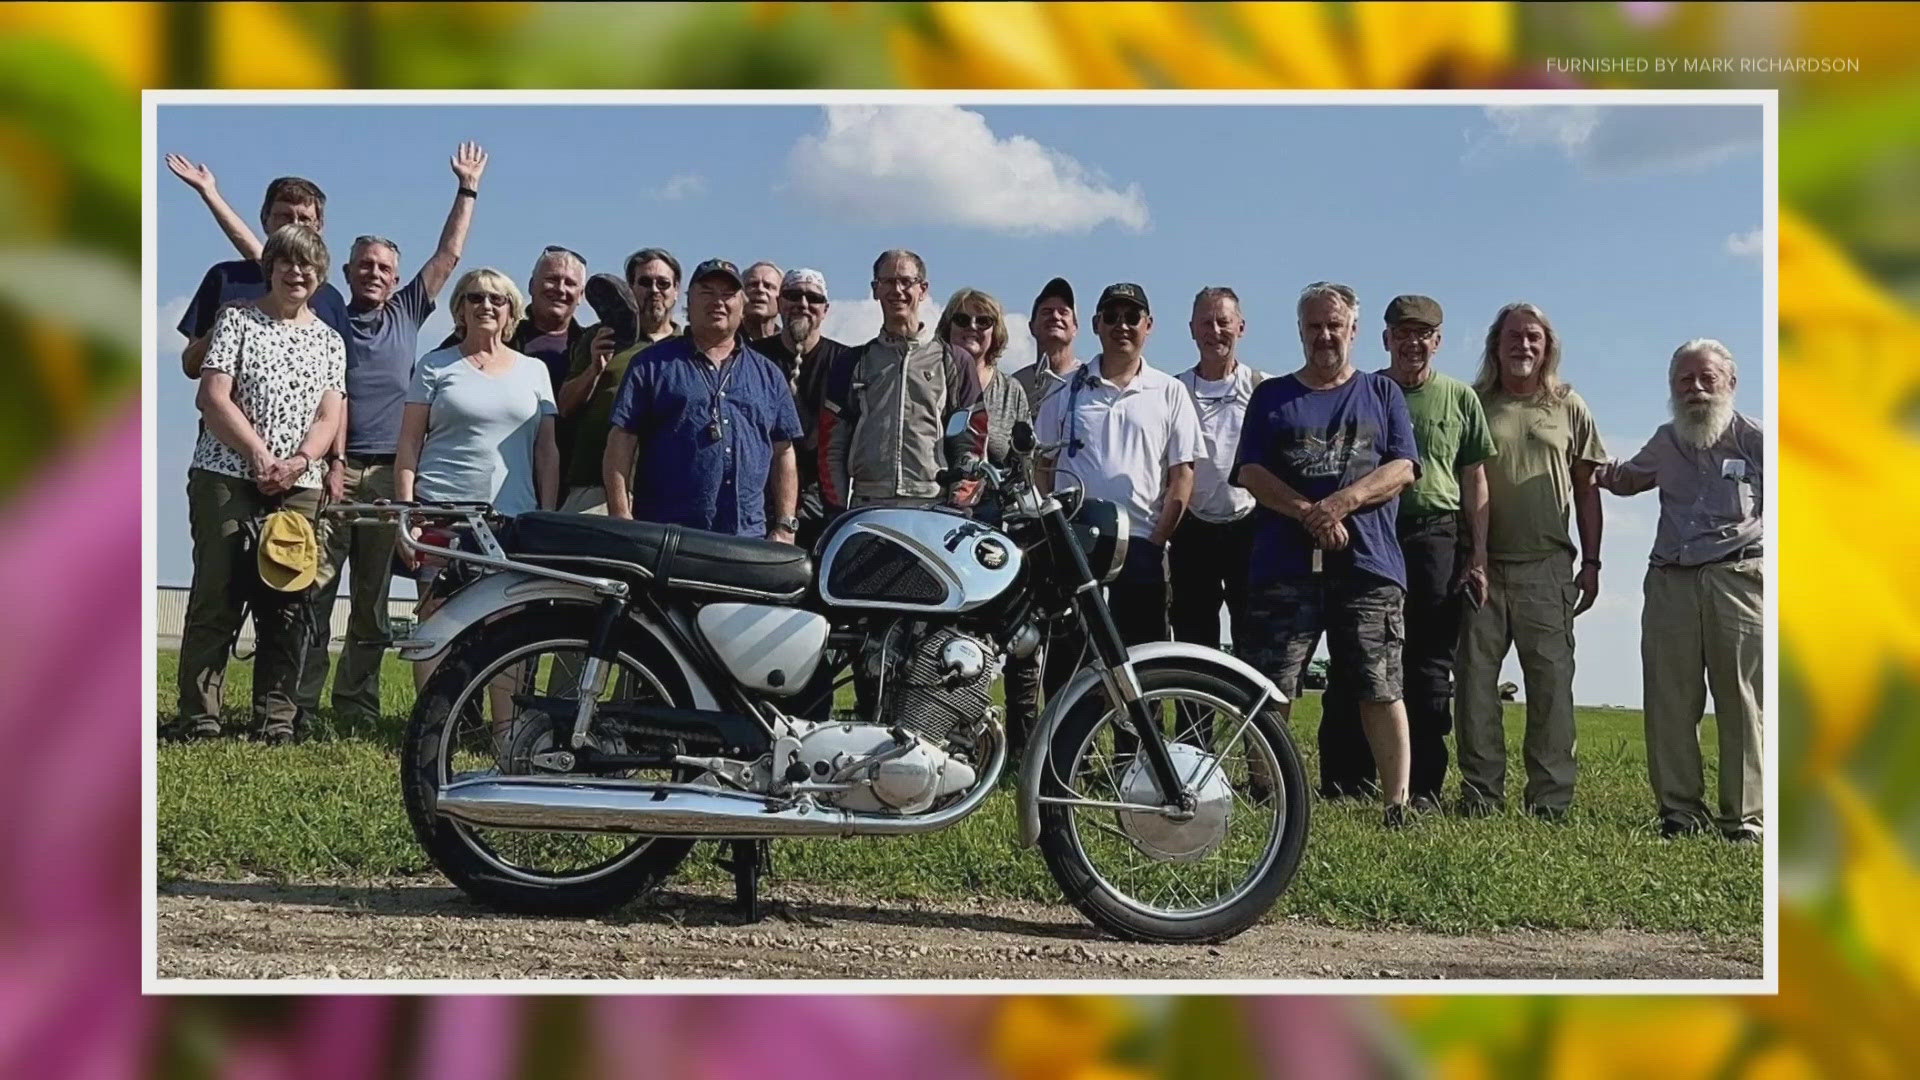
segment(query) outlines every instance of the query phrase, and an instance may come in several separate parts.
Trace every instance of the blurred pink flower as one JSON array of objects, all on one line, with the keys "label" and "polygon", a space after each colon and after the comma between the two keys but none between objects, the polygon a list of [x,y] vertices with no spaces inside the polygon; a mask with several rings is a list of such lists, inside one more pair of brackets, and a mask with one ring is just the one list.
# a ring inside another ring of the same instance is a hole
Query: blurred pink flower
[{"label": "blurred pink flower", "polygon": [[1656,27],[1664,23],[1673,15],[1676,4],[1669,2],[1624,2],[1619,5],[1628,21],[1636,26],[1644,29]]},{"label": "blurred pink flower", "polygon": [[884,1076],[901,1080],[984,1077],[979,1065],[980,1044],[965,1039],[967,1025],[956,1020],[974,1012],[962,1006],[949,1021],[940,1011],[902,999],[868,998],[604,998],[594,1001],[592,1023],[601,1053],[602,1076],[639,1072],[688,1080],[836,1080],[848,1076]]},{"label": "blurred pink flower", "polygon": [[122,1076],[135,1074],[151,1028],[152,1009],[139,995],[140,780],[141,698],[141,447],[139,417],[131,412],[14,497],[0,522],[0,595],[6,598],[0,666],[0,738],[9,748],[0,787],[0,941],[0,1075]]},{"label": "blurred pink flower", "polygon": [[1359,1080],[1379,1074],[1379,1061],[1357,1026],[1352,1000],[1339,998],[1269,998],[1250,999],[1247,1003],[1248,1028],[1272,1070],[1268,1075],[1313,1077],[1317,1080]]}]

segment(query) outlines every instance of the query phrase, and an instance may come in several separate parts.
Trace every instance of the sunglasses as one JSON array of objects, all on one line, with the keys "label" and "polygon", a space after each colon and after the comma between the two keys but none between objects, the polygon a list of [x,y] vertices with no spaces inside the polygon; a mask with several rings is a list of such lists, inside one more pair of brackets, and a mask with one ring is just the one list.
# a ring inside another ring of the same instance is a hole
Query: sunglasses
[{"label": "sunglasses", "polygon": [[783,301],[796,303],[803,302],[816,306],[825,305],[828,299],[825,295],[794,289],[781,291],[780,296]]},{"label": "sunglasses", "polygon": [[641,277],[636,279],[631,283],[635,291],[651,291],[663,293],[672,291],[677,283],[672,279],[664,277]]},{"label": "sunglasses", "polygon": [[993,315],[970,315],[962,313],[954,315],[951,320],[951,325],[964,330],[991,330],[996,326],[998,319]]},{"label": "sunglasses", "polygon": [[497,293],[485,291],[471,291],[464,294],[463,300],[468,304],[474,306],[486,305],[500,307],[509,307],[509,299],[505,296]]},{"label": "sunglasses", "polygon": [[1107,308],[1099,313],[1099,318],[1109,325],[1123,325],[1129,327],[1139,326],[1147,314],[1142,309],[1132,306],[1123,307],[1116,306]]}]

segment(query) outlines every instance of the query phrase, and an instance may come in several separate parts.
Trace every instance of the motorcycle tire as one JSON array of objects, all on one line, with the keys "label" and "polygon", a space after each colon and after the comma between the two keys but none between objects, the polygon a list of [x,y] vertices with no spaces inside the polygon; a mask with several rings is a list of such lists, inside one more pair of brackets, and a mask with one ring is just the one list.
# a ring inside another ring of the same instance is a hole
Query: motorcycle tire
[{"label": "motorcycle tire", "polygon": [[[401,750],[401,781],[407,813],[416,837],[436,867],[461,890],[487,906],[516,913],[556,916],[590,916],[611,912],[657,887],[674,873],[697,841],[680,838],[636,838],[645,847],[618,859],[607,870],[584,877],[545,880],[496,865],[474,847],[475,839],[463,826],[433,812],[440,781],[440,761],[457,697],[503,658],[527,647],[551,643],[585,649],[584,628],[591,626],[597,612],[590,605],[566,604],[537,607],[503,617],[455,645],[436,669],[417,699]],[[652,636],[641,630],[622,627],[615,651],[653,676],[672,707],[693,708],[691,694],[675,660]],[[474,705],[487,690],[478,687],[469,701]]]},{"label": "motorcycle tire", "polygon": [[[1183,913],[1154,911],[1104,880],[1083,848],[1072,815],[1102,812],[1043,802],[1039,843],[1044,862],[1070,902],[1093,923],[1120,938],[1151,943],[1211,943],[1228,939],[1253,926],[1269,912],[1292,879],[1303,856],[1308,831],[1309,807],[1305,770],[1278,706],[1271,704],[1255,717],[1243,740],[1257,733],[1271,751],[1278,769],[1265,796],[1266,805],[1284,808],[1278,839],[1263,852],[1263,862],[1238,894],[1217,910]],[[1058,723],[1051,739],[1042,793],[1062,797],[1069,793],[1057,777],[1070,773],[1075,756],[1095,736],[1097,726],[1117,721],[1106,695],[1096,690],[1082,698]],[[1144,696],[1181,688],[1206,694],[1243,712],[1252,707],[1259,691],[1242,682],[1230,681],[1210,673],[1176,666],[1147,666],[1138,672]]]}]

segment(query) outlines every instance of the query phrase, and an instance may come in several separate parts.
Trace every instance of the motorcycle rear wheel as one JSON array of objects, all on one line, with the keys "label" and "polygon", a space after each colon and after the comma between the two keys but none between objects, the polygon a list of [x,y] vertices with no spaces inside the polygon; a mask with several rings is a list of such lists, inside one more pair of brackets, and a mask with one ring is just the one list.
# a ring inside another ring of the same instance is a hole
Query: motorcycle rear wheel
[{"label": "motorcycle rear wheel", "polygon": [[[1044,860],[1069,901],[1091,921],[1116,936],[1145,942],[1194,943],[1223,941],[1252,927],[1271,909],[1294,876],[1305,849],[1309,813],[1304,768],[1276,705],[1245,721],[1257,693],[1248,686],[1201,671],[1163,666],[1140,671],[1142,692],[1191,784],[1202,778],[1228,801],[1219,835],[1199,844],[1183,825],[1150,812],[1042,803],[1040,844]],[[1081,699],[1054,729],[1041,788],[1042,795],[1134,804],[1143,797],[1145,761],[1133,762],[1130,726],[1098,690]],[[1184,859],[1167,856],[1183,844],[1192,844]],[[1223,758],[1211,777],[1205,760]]]},{"label": "motorcycle rear wheel", "polygon": [[[508,749],[528,745],[516,725],[527,723],[523,715],[487,717],[507,696],[492,688],[512,680],[521,691],[578,699],[567,683],[587,655],[583,629],[593,624],[595,609],[584,605],[556,605],[506,616],[456,645],[432,674],[417,701],[401,751],[401,780],[407,812],[416,837],[436,867],[461,890],[488,906],[525,914],[581,916],[609,913],[653,889],[672,875],[694,846],[691,839],[490,829],[468,825],[434,813],[438,788],[455,776],[524,771]],[[609,676],[603,702],[615,695],[691,709],[691,695],[671,656],[651,637],[638,630],[625,632],[616,644],[617,668]],[[691,780],[689,770],[659,771],[657,780]]]}]

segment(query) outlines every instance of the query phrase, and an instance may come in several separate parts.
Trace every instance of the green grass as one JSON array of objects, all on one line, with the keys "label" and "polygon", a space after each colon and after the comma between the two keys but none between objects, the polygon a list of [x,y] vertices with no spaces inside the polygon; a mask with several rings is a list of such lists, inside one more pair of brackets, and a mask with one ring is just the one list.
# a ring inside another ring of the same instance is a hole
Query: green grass
[{"label": "green grass", "polygon": [[[1347,927],[1403,926],[1449,934],[1509,928],[1568,929],[1626,928],[1700,933],[1719,946],[1761,954],[1762,866],[1759,845],[1730,845],[1713,836],[1662,842],[1655,832],[1639,711],[1580,709],[1580,782],[1571,821],[1557,827],[1518,814],[1478,821],[1426,815],[1404,833],[1385,832],[1376,807],[1315,802],[1306,860],[1276,911]],[[158,756],[158,871],[162,880],[262,877],[284,881],[366,879],[433,874],[404,820],[395,752],[413,696],[410,671],[390,656],[382,683],[387,715],[369,729],[345,731],[323,714],[314,741],[281,748],[235,741],[160,746]],[[1017,848],[1017,818],[1009,787],[968,820],[946,831],[916,838],[793,841],[775,845],[776,879],[890,899],[944,901],[978,896],[1056,902],[1060,895],[1035,850]],[[1310,693],[1297,704],[1292,729],[1311,777],[1317,775],[1313,734],[1319,718],[1319,695]],[[1510,796],[1519,796],[1522,708],[1508,707]],[[703,847],[682,868],[680,881],[720,885],[727,880]],[[249,690],[248,665],[234,664],[228,682],[229,718],[241,722]],[[161,716],[174,713],[176,654],[159,654]],[[1712,792],[1713,731],[1710,717],[1701,730]]]}]

